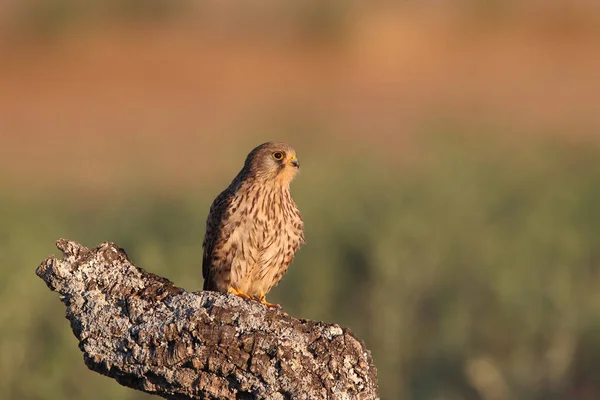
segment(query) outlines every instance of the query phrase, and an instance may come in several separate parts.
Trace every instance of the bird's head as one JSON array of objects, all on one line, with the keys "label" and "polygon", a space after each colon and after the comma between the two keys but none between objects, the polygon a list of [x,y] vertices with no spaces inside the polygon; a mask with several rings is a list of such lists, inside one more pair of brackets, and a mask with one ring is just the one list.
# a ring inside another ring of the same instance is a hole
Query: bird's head
[{"label": "bird's head", "polygon": [[288,185],[294,178],[298,172],[300,164],[297,158],[295,150],[290,146],[281,142],[268,142],[258,146],[251,151],[247,157],[244,168],[252,175],[259,179],[271,180],[284,185]]}]

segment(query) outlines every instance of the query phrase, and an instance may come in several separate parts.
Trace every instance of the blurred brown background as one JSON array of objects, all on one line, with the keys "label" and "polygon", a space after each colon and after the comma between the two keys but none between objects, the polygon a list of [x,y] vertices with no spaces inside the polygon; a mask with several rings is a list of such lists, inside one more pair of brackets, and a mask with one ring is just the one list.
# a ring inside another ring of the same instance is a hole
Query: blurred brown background
[{"label": "blurred brown background", "polygon": [[231,181],[251,147],[268,140],[285,140],[297,148],[303,169],[292,189],[306,221],[308,242],[271,298],[293,315],[339,323],[353,329],[373,351],[383,399],[600,399],[600,377],[596,368],[600,350],[600,148],[600,3],[591,0],[406,2],[302,1],[245,3],[154,0],[5,0],[0,7],[0,273],[0,392],[12,399],[149,399],[87,370],[58,300],[32,272],[38,263],[54,250],[53,241],[64,236],[92,246],[109,239],[123,246],[138,264],[192,291],[201,288],[200,248],[209,202]]}]

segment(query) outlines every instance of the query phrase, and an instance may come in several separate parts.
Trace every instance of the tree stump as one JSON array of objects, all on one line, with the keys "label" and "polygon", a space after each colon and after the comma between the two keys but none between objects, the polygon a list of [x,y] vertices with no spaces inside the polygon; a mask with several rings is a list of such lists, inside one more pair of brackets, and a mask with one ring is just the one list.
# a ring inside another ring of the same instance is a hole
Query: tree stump
[{"label": "tree stump", "polygon": [[90,369],[115,379],[122,385],[171,399],[378,399],[376,369],[366,345],[348,330],[335,325],[293,318],[278,310],[228,294],[206,291],[197,293],[187,292],[167,280],[133,265],[124,250],[113,243],[106,242],[91,250],[75,242],[62,239],[57,241],[57,246],[63,253],[62,261],[51,255],[36,269],[36,274],[43,279],[51,290],[58,292],[66,307],[66,316],[84,354],[85,363]]}]

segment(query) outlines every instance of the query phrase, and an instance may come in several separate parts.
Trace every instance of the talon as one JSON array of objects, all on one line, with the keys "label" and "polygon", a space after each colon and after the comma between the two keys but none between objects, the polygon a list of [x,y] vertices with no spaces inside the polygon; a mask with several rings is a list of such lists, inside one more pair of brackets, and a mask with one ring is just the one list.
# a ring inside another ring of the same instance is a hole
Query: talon
[{"label": "talon", "polygon": [[252,296],[242,292],[242,291],[233,287],[229,287],[228,290],[228,292],[245,299],[250,299],[254,298]]},{"label": "talon", "polygon": [[269,308],[272,308],[281,309],[281,306],[277,304],[270,303],[266,301],[266,297],[263,292],[262,289],[259,294],[256,298],[256,300],[257,300]]}]

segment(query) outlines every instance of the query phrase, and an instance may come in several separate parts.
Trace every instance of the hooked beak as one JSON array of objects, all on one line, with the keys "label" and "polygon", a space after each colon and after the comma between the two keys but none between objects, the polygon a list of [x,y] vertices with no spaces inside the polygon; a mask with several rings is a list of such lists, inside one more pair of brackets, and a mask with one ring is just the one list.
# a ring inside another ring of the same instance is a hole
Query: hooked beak
[{"label": "hooked beak", "polygon": [[300,164],[298,160],[296,159],[294,159],[290,161],[290,164],[296,168],[299,168],[300,166]]}]

